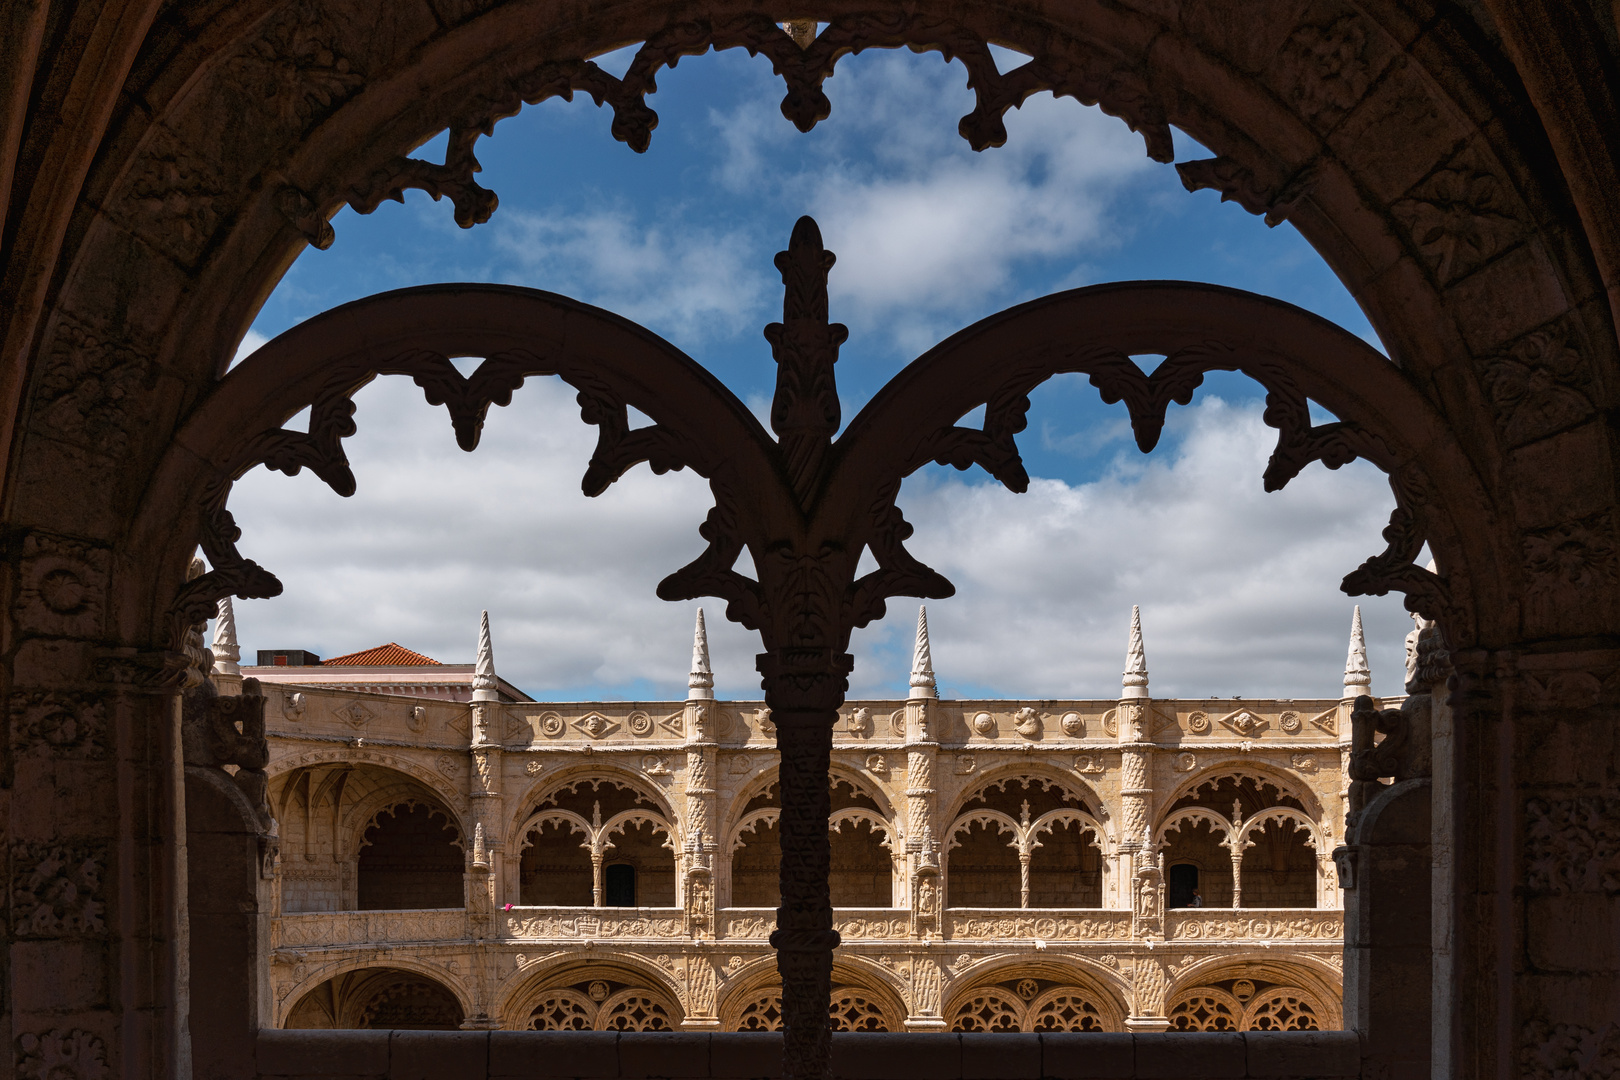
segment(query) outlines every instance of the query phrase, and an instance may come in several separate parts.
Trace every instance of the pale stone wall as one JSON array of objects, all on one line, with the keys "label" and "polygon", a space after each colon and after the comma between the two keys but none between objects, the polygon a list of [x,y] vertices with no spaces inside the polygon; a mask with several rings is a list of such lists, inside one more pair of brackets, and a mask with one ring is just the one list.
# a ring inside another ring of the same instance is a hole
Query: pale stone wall
[{"label": "pale stone wall", "polygon": [[[1150,1030],[1173,1027],[1339,1026],[1342,901],[1329,854],[1342,839],[1349,704],[1341,701],[1126,701],[852,701],[842,709],[833,754],[834,893],[840,935],[833,1004],[839,1027],[857,1030]],[[464,1027],[773,1028],[781,1019],[774,956],[776,757],[769,715],[758,702],[456,704],[343,690],[268,686],[271,796],[281,824],[280,896],[271,967],[277,1024],[350,1023],[366,1015],[452,1015],[440,986],[456,999]],[[363,838],[379,817],[408,804],[446,817],[466,864],[464,908],[356,912]],[[1169,874],[1181,861],[1200,865],[1204,909],[1167,909]],[[634,867],[636,907],[612,906],[616,866]],[[1241,906],[1233,908],[1233,868],[1240,872]]]}]

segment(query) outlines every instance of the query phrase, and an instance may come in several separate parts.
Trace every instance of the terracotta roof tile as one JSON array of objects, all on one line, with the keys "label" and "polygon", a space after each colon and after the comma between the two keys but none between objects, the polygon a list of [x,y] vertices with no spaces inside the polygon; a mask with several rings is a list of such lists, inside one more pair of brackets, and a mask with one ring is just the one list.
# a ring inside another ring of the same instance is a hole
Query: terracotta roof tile
[{"label": "terracotta roof tile", "polygon": [[323,661],[323,666],[422,666],[439,665],[441,662],[391,642],[387,644]]}]

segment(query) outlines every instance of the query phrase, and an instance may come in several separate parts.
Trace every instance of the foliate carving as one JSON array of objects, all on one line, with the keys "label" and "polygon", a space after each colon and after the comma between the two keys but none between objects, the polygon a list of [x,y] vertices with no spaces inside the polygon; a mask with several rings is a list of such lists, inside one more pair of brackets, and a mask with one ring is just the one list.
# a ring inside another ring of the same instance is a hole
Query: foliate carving
[{"label": "foliate carving", "polygon": [[1312,940],[1329,941],[1343,938],[1343,914],[1333,911],[1307,915],[1258,916],[1241,910],[1229,911],[1213,911],[1207,908],[1194,915],[1189,908],[1172,912],[1169,922],[1169,937],[1175,940],[1201,941],[1270,940]]},{"label": "foliate carving", "polygon": [[1229,157],[1219,157],[1176,164],[1176,169],[1186,190],[1192,192],[1203,189],[1213,189],[1220,193],[1222,202],[1233,201],[1250,213],[1260,216],[1270,228],[1287,219],[1299,202],[1308,195],[1315,180],[1315,170],[1304,168],[1279,186],[1262,185],[1247,167]]},{"label": "foliate carving", "polygon": [[1331,709],[1311,718],[1310,723],[1326,734],[1332,736],[1336,736],[1338,730],[1336,709]]},{"label": "foliate carving", "polygon": [[1620,796],[1591,795],[1565,799],[1531,798],[1526,804],[1526,847],[1527,885],[1533,890],[1546,893],[1597,892],[1620,895]]},{"label": "foliate carving", "polygon": [[1091,754],[1081,754],[1076,757],[1074,767],[1075,771],[1084,774],[1101,774],[1106,770],[1103,760],[1099,755]]},{"label": "foliate carving", "polygon": [[274,204],[285,219],[303,234],[307,242],[318,250],[325,250],[331,247],[335,240],[335,233],[327,218],[304,191],[290,185],[285,185],[276,191]]},{"label": "foliate carving", "polygon": [[44,748],[56,757],[100,758],[108,751],[105,704],[97,698],[57,691],[22,691],[12,695],[9,706],[14,752],[24,754],[35,748]]},{"label": "foliate carving", "polygon": [[24,1034],[17,1039],[16,1074],[21,1080],[105,1080],[109,1075],[104,1040],[88,1031],[77,1029],[54,1029],[43,1032]]},{"label": "foliate carving", "polygon": [[1586,393],[1585,365],[1579,353],[1568,345],[1562,331],[1543,329],[1516,343],[1507,353],[1484,360],[1481,372],[1499,425],[1509,445],[1519,445],[1572,426],[1593,413],[1593,406]]},{"label": "foliate carving", "polygon": [[97,846],[16,841],[11,848],[12,881],[11,908],[13,933],[19,937],[61,937],[102,934],[105,930],[102,880],[107,867],[106,850]]},{"label": "foliate carving", "polygon": [[1586,1080],[1593,1077],[1607,1080],[1620,1072],[1620,1035],[1612,1023],[1595,1030],[1576,1024],[1552,1024],[1537,1019],[1524,1025],[1520,1041],[1519,1061],[1522,1076],[1528,1080]]},{"label": "foliate carving", "polygon": [[349,60],[334,50],[338,35],[325,24],[317,5],[306,1],[285,9],[265,30],[230,61],[235,83],[251,101],[270,112],[286,130],[303,131],[326,116],[363,84],[365,75],[353,68]]},{"label": "foliate carving", "polygon": [[1583,593],[1612,586],[1618,577],[1612,513],[1606,510],[1582,519],[1526,533],[1522,541],[1525,566],[1529,576],[1527,601],[1532,610],[1543,609],[1547,614],[1580,605]]},{"label": "foliate carving", "polygon": [[1414,244],[1443,286],[1467,274],[1515,241],[1522,231],[1502,181],[1490,173],[1461,167],[1441,170],[1414,188],[1408,197],[1391,204],[1391,213],[1407,226]]},{"label": "foliate carving", "polygon": [[576,937],[592,939],[619,938],[674,938],[686,936],[685,919],[682,915],[621,917],[592,914],[527,916],[506,915],[506,936],[522,938],[571,938]]},{"label": "foliate carving", "polygon": [[12,610],[20,628],[26,632],[68,637],[100,637],[104,599],[111,554],[104,548],[63,537],[34,532],[24,538],[18,570],[18,586]]},{"label": "foliate carving", "polygon": [[436,758],[435,763],[436,767],[440,773],[447,777],[454,778],[459,774],[461,766],[460,760],[448,754],[442,754]]},{"label": "foliate carving", "polygon": [[1433,572],[1416,565],[1415,561],[1426,541],[1414,515],[1397,494],[1397,506],[1382,534],[1388,546],[1384,552],[1370,558],[1343,579],[1341,590],[1349,596],[1371,595],[1382,596],[1394,591],[1404,593],[1406,609],[1431,620],[1446,622],[1453,613],[1451,592],[1445,580]]},{"label": "foliate carving", "polygon": [[537,776],[543,771],[544,765],[542,760],[536,758],[527,762],[525,766],[525,772],[531,776]]},{"label": "foliate carving", "polygon": [[748,754],[737,754],[731,756],[729,763],[729,770],[732,775],[750,775],[753,771],[753,760]]},{"label": "foliate carving", "polygon": [[1131,936],[1131,916],[1128,912],[1108,913],[1086,916],[1062,914],[995,917],[952,915],[947,908],[953,938],[998,941],[1017,939],[1046,941],[1128,940]]},{"label": "foliate carving", "polygon": [[132,341],[65,316],[58,326],[37,387],[36,421],[52,434],[105,455],[119,456],[129,449],[129,433],[139,419],[129,414],[128,404],[153,386],[158,369],[149,356]]},{"label": "foliate carving", "polygon": [[1365,57],[1367,33],[1359,19],[1352,15],[1344,15],[1328,24],[1302,26],[1291,35],[1280,54],[1280,73],[1291,100],[1300,113],[1308,118],[1346,113],[1361,99],[1369,84],[1370,74]]},{"label": "foliate carving", "polygon": [[208,244],[220,219],[219,204],[223,205],[226,187],[216,170],[195,154],[177,137],[160,126],[154,126],[150,142],[141,154],[128,184],[128,208],[142,237],[188,262],[194,260]]}]

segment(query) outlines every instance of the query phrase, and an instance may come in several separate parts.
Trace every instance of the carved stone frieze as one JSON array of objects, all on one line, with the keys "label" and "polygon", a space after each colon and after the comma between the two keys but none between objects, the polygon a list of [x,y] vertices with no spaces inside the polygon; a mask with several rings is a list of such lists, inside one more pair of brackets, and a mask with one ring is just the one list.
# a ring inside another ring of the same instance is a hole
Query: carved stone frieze
[{"label": "carved stone frieze", "polygon": [[1573,426],[1592,414],[1595,408],[1587,395],[1587,369],[1581,355],[1568,344],[1564,330],[1552,328],[1529,334],[1503,353],[1483,360],[1480,370],[1498,422],[1508,444],[1516,446]]},{"label": "carved stone frieze", "polygon": [[679,912],[664,916],[621,916],[605,914],[562,914],[530,915],[513,912],[505,915],[505,935],[514,938],[578,938],[597,939],[620,938],[673,938],[686,936],[685,918]]},{"label": "carved stone frieze", "polygon": [[9,706],[13,752],[22,755],[39,749],[57,757],[78,758],[102,758],[108,751],[105,702],[98,697],[61,691],[36,691],[18,691],[11,696]]},{"label": "carved stone frieze", "polygon": [[1620,894],[1620,794],[1587,795],[1570,798],[1530,798],[1525,805],[1527,887],[1536,892],[1556,894],[1586,892]]},{"label": "carved stone frieze", "polygon": [[12,613],[23,632],[55,636],[90,638],[99,637],[103,630],[104,601],[111,554],[104,547],[68,538],[35,532],[23,537]]},{"label": "carved stone frieze", "polygon": [[1183,911],[1172,913],[1168,920],[1168,937],[1174,940],[1222,941],[1227,940],[1337,940],[1343,937],[1343,913],[1336,911],[1325,911],[1319,914],[1258,915],[1238,909],[1230,911],[1202,911],[1195,915]]},{"label": "carved stone frieze", "polygon": [[1440,170],[1414,188],[1407,197],[1392,204],[1391,212],[1407,227],[1411,240],[1442,286],[1465,276],[1516,241],[1524,231],[1503,181],[1492,173],[1462,165]]},{"label": "carved stone frieze", "polygon": [[1129,912],[1111,912],[1092,916],[1063,914],[1007,916],[976,916],[953,913],[949,915],[952,939],[1004,940],[1021,938],[1048,941],[1127,940],[1131,937],[1131,916]]},{"label": "carved stone frieze", "polygon": [[15,937],[56,938],[103,934],[106,930],[103,880],[108,868],[106,849],[98,845],[26,841],[14,841],[10,851],[12,868],[11,921]]},{"label": "carved stone frieze", "polygon": [[330,28],[319,5],[308,0],[300,0],[276,15],[257,38],[246,45],[229,61],[234,83],[246,100],[262,110],[290,135],[298,134],[325,117],[360,88],[365,78],[338,49],[338,34]]},{"label": "carved stone frieze", "polygon": [[1345,14],[1330,22],[1304,25],[1295,30],[1281,50],[1277,72],[1293,105],[1307,119],[1325,122],[1343,115],[1355,106],[1366,92],[1371,76],[1367,58],[1368,31],[1358,16]]},{"label": "carved stone frieze", "polygon": [[1518,1060],[1521,1076],[1526,1080],[1583,1080],[1590,1078],[1610,1078],[1620,1073],[1620,1033],[1612,1022],[1595,1030],[1579,1024],[1535,1020],[1524,1024],[1519,1042]]},{"label": "carved stone frieze", "polygon": [[396,911],[315,913],[283,915],[277,921],[280,946],[284,948],[303,948],[374,942],[399,943],[461,941],[469,936],[467,914],[459,910],[438,911]]},{"label": "carved stone frieze", "polygon": [[20,1080],[105,1080],[110,1075],[104,1040],[92,1033],[79,1029],[52,1029],[47,1031],[25,1033],[17,1038],[16,1075]]}]

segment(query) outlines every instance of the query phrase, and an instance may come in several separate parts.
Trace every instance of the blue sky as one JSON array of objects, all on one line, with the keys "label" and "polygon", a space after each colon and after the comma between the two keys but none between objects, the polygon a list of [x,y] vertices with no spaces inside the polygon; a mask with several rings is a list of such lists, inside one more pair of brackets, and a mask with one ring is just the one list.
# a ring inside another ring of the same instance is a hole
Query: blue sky
[{"label": "blue sky", "polygon": [[[831,279],[832,317],[851,328],[837,371],[847,419],[894,373],[937,340],[999,309],[1058,290],[1118,279],[1167,278],[1209,281],[1272,295],[1314,311],[1375,342],[1364,316],[1330,271],[1290,225],[1271,228],[1210,192],[1185,193],[1173,168],[1147,159],[1140,139],[1101,111],[1041,95],[1007,117],[1008,145],[976,154],[956,133],[956,118],[973,107],[962,66],[898,51],[846,57],[827,86],[832,118],[801,135],[777,111],[782,89],[765,60],[736,51],[687,59],[659,76],[659,128],[641,156],[608,135],[610,116],[583,96],[527,108],[478,144],[482,180],[502,201],[489,224],[459,230],[448,205],[414,192],[368,216],[340,212],[332,249],[304,252],[263,307],[243,351],[322,310],[385,289],[436,281],[497,281],[553,290],[611,309],[652,328],[706,365],[758,412],[765,410],[775,373],[760,327],[780,316],[780,284],[771,262],[800,213],[815,215],[837,260]],[[931,609],[942,684],[957,695],[1114,695],[1130,603],[1143,603],[1155,688],[1166,695],[1336,695],[1351,601],[1336,592],[1338,578],[1381,547],[1378,534],[1392,504],[1384,479],[1362,462],[1332,474],[1314,465],[1282,495],[1263,496],[1258,475],[1271,434],[1258,424],[1259,387],[1238,376],[1216,375],[1190,409],[1175,409],[1162,446],[1149,458],[1135,452],[1121,406],[1105,407],[1081,377],[1060,378],[1039,390],[1021,446],[1037,489],[1016,499],[977,475],[932,468],[907,482],[902,503],[919,529],[912,547],[958,583],[960,595]],[[244,647],[310,647],[329,655],[394,639],[448,661],[469,659],[478,609],[491,608],[502,673],[539,697],[663,697],[681,693],[691,605],[661,605],[650,586],[696,551],[708,493],[694,478],[636,475],[593,505],[576,494],[590,439],[560,388],[531,385],[492,417],[484,447],[465,460],[413,389],[373,385],[359,395],[361,432],[348,443],[362,487],[347,504],[302,478],[249,474],[231,503],[245,529],[243,548],[288,582],[282,599],[241,605]],[[884,624],[857,634],[855,693],[902,693],[913,611],[900,601]],[[1367,605],[1377,687],[1398,693],[1400,638],[1409,626],[1396,600]],[[722,622],[710,603],[722,693],[757,694],[749,635]],[[1210,156],[1178,132],[1177,160]],[[624,51],[600,61],[612,71],[629,62]],[[418,151],[437,159],[443,136]]]}]

